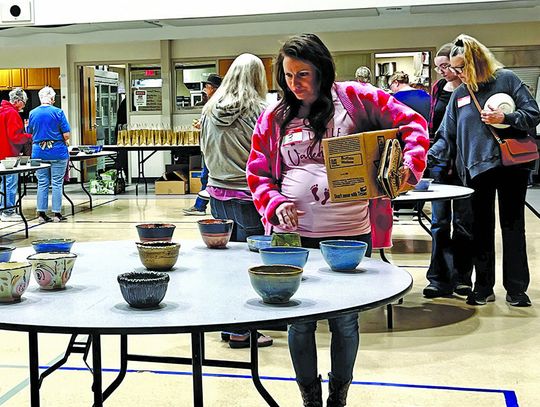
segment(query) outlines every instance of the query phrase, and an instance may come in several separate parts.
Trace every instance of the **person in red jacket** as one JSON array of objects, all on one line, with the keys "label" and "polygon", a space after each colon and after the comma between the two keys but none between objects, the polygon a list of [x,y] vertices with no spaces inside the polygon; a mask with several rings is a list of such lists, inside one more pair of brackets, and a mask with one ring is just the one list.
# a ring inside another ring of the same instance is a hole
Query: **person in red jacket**
[{"label": "person in red jacket", "polygon": [[[19,88],[14,88],[9,94],[9,101],[3,100],[0,105],[0,159],[17,156],[19,155],[23,145],[32,138],[32,135],[25,133],[22,119],[19,113],[26,105],[27,96],[23,89]],[[0,208],[5,208],[0,216],[1,221],[13,222],[22,221],[21,216],[15,213],[15,207],[18,179],[18,174],[10,174],[3,177],[0,188]]]}]

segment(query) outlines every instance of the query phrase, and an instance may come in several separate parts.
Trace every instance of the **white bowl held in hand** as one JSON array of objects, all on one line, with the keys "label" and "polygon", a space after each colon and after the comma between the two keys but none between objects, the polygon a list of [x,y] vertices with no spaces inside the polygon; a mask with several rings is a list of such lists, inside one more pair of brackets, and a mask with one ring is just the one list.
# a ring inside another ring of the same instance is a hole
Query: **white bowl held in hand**
[{"label": "white bowl held in hand", "polygon": [[[515,103],[510,95],[503,93],[496,93],[488,98],[484,106],[484,110],[491,109],[499,109],[506,114],[515,112]],[[503,129],[511,126],[507,124],[491,124],[492,127]]]}]

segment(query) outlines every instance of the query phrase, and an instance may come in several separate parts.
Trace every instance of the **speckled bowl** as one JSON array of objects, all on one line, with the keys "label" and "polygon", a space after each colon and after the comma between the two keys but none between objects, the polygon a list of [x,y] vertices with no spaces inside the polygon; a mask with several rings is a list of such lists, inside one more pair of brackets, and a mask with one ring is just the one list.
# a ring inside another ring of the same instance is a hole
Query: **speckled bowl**
[{"label": "speckled bowl", "polygon": [[172,269],[178,259],[180,244],[171,242],[156,242],[136,242],[140,260],[145,267],[150,270],[167,271]]},{"label": "speckled bowl", "polygon": [[147,271],[149,272],[130,272],[118,275],[117,278],[123,298],[131,307],[138,308],[153,308],[158,306],[165,296],[170,278],[168,274],[159,272]]},{"label": "speckled bowl", "polygon": [[70,252],[75,240],[71,239],[57,238],[53,238],[51,239],[46,239],[36,240],[31,242],[34,249],[36,253],[53,252]]},{"label": "speckled bowl", "polygon": [[266,265],[248,268],[251,285],[265,303],[274,304],[280,304],[287,303],[299,288],[303,270],[299,267],[283,265]]},{"label": "speckled bowl", "polygon": [[303,268],[308,260],[309,253],[309,249],[298,247],[271,247],[269,248],[263,248],[259,250],[262,260],[265,265],[289,265]]},{"label": "speckled bowl", "polygon": [[15,249],[14,247],[10,247],[4,246],[5,247],[0,247],[0,262],[9,262],[11,258],[12,254]]},{"label": "speckled bowl", "polygon": [[141,242],[156,241],[171,241],[174,232],[176,227],[174,224],[146,223],[148,224],[143,224],[135,225]]},{"label": "speckled bowl", "polygon": [[41,289],[50,290],[64,289],[68,280],[70,279],[77,255],[73,253],[57,252],[47,252],[45,253],[38,253],[28,256],[27,259],[32,265],[32,271],[35,278]]},{"label": "speckled bowl", "polygon": [[333,271],[351,271],[356,269],[364,257],[368,246],[365,242],[353,240],[328,240],[320,242],[320,248],[324,259]]},{"label": "speckled bowl", "polygon": [[204,219],[197,222],[203,240],[209,249],[220,249],[225,248],[229,241],[231,236],[234,224],[234,220],[224,219]]},{"label": "speckled bowl", "polygon": [[24,293],[28,286],[30,281],[30,276],[32,267],[30,263],[26,262],[4,262],[0,264],[0,303],[8,303],[19,302],[23,293]]}]

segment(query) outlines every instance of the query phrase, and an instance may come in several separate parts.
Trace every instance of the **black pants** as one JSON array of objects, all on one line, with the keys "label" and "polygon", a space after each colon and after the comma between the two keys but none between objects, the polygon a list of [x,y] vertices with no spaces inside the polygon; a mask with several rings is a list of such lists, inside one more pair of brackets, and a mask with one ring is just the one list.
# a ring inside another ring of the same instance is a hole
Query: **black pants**
[{"label": "black pants", "polygon": [[499,221],[502,233],[503,261],[503,285],[508,293],[513,294],[527,291],[530,280],[526,249],[524,210],[529,170],[521,167],[497,167],[477,176],[470,181],[470,185],[475,191],[472,197],[474,263],[476,274],[475,291],[490,294],[495,284],[495,196],[496,192],[499,208]]}]

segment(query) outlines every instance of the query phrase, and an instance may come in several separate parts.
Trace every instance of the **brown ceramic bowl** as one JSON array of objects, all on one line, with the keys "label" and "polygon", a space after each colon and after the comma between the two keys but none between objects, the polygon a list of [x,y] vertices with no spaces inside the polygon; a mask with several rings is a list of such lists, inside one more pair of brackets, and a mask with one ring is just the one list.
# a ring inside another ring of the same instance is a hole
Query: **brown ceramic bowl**
[{"label": "brown ceramic bowl", "polygon": [[150,270],[163,271],[168,271],[172,269],[178,259],[180,244],[178,243],[159,241],[154,242],[136,242],[140,260],[145,267]]},{"label": "brown ceramic bowl", "polygon": [[234,224],[234,220],[224,219],[204,219],[198,221],[198,226],[203,240],[209,249],[218,249],[225,248],[230,239]]}]

